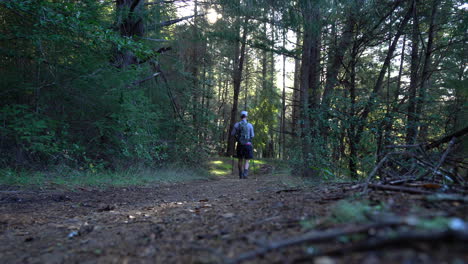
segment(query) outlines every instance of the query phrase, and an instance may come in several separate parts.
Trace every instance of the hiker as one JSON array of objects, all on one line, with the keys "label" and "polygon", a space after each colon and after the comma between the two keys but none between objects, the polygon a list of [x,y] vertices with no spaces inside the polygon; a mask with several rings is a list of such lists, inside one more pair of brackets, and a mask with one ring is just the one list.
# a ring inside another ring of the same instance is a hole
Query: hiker
[{"label": "hiker", "polygon": [[249,167],[249,160],[253,158],[253,150],[252,139],[254,136],[254,132],[253,125],[247,122],[247,118],[248,114],[246,111],[241,111],[241,121],[236,123],[232,131],[231,136],[235,136],[237,143],[237,147],[236,151],[238,160],[239,176],[240,179],[247,179]]}]

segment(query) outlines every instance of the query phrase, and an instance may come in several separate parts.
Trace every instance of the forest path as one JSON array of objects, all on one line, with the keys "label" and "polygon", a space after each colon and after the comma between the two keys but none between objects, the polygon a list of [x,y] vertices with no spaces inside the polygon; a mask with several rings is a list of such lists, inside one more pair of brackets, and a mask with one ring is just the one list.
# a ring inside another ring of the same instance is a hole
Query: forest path
[{"label": "forest path", "polygon": [[191,263],[199,261],[219,263],[220,259],[209,250],[218,248],[228,257],[252,248],[253,244],[248,239],[266,238],[272,235],[270,231],[281,230],[282,226],[290,226],[295,234],[301,230],[300,218],[316,214],[314,206],[304,206],[319,197],[312,192],[307,195],[292,195],[300,189],[290,189],[270,174],[252,175],[246,180],[239,180],[235,176],[225,174],[213,180],[161,185],[152,187],[134,187],[101,189],[81,188],[74,191],[52,190],[8,190],[0,192],[0,263],[7,263],[151,263]]},{"label": "forest path", "polygon": [[[293,188],[271,173],[255,174],[245,181],[228,174],[212,180],[144,187],[113,188],[104,190],[96,189],[81,189],[77,191],[50,190],[40,191],[0,191],[0,263],[219,263],[236,257],[241,253],[258,248],[260,241],[274,241],[296,236],[304,232],[303,220],[325,219],[329,209],[336,201],[354,194],[343,191],[350,184],[325,184],[315,187]],[[421,258],[422,252],[411,250],[389,256],[384,254],[361,253],[343,258],[325,259],[334,263],[360,263],[377,259],[378,263],[396,263],[409,259]],[[299,246],[276,252],[270,253],[264,258],[258,258],[246,263],[286,263],[303,260],[305,246]],[[422,257],[435,263],[445,257],[445,253],[429,257],[427,251]],[[391,199],[401,204],[400,210],[405,210],[405,196],[395,195]]]}]

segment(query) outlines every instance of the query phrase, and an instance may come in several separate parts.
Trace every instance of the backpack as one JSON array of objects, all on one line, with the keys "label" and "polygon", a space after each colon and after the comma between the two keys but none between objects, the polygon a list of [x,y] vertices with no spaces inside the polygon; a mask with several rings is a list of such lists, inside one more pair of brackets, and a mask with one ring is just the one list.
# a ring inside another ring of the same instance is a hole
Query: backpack
[{"label": "backpack", "polygon": [[244,121],[240,121],[239,124],[237,134],[237,139],[240,144],[245,145],[249,143],[251,139],[249,133],[249,129],[248,122]]}]

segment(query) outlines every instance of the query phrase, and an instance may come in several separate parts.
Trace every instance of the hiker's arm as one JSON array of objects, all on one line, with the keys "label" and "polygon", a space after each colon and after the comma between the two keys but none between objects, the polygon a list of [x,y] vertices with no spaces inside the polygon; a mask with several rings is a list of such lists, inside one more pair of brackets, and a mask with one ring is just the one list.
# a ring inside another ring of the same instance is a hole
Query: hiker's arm
[{"label": "hiker's arm", "polygon": [[236,123],[233,128],[232,133],[231,131],[231,136],[235,136],[237,132],[237,125],[236,127],[237,123]]},{"label": "hiker's arm", "polygon": [[254,129],[252,124],[251,127],[251,140],[254,136]]}]

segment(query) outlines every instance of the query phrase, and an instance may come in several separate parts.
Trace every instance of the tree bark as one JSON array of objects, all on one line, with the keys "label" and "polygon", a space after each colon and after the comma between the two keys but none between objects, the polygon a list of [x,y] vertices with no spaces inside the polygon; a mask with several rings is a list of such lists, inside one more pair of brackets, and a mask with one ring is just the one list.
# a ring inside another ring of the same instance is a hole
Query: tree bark
[{"label": "tree bark", "polygon": [[358,155],[357,147],[359,142],[357,138],[356,131],[357,126],[355,121],[356,117],[356,75],[357,53],[357,43],[355,43],[352,50],[351,54],[350,69],[350,81],[349,86],[351,106],[350,107],[350,126],[348,131],[348,135],[350,152],[348,161],[349,163],[350,176],[355,179],[358,177],[357,170],[357,159],[358,161],[357,153]]},{"label": "tree bark", "polygon": [[305,22],[304,28],[303,51],[302,55],[300,84],[301,98],[301,113],[302,129],[301,134],[303,161],[303,166],[302,171],[304,177],[308,177],[315,176],[316,170],[311,169],[313,158],[312,139],[313,135],[312,130],[311,110],[317,106],[318,100],[320,65],[320,41],[321,31],[320,10],[317,2],[307,1],[303,3],[302,12]]}]

